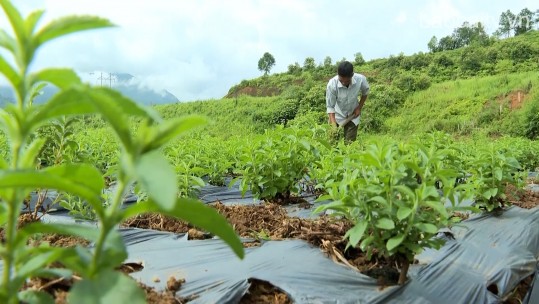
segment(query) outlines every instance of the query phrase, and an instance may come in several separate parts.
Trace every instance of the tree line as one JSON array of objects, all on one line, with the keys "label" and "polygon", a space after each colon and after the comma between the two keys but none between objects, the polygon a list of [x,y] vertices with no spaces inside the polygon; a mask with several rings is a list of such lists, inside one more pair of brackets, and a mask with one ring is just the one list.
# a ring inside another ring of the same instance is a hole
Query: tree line
[{"label": "tree line", "polygon": [[534,29],[534,26],[539,24],[539,9],[534,12],[527,8],[523,8],[517,15],[509,10],[501,13],[499,20],[499,27],[490,37],[486,32],[483,24],[479,22],[472,24],[468,22],[464,22],[461,26],[455,29],[452,34],[439,39],[434,35],[427,45],[430,52],[438,52],[457,49],[473,44],[484,46],[491,44],[493,40],[505,37],[517,36]]}]

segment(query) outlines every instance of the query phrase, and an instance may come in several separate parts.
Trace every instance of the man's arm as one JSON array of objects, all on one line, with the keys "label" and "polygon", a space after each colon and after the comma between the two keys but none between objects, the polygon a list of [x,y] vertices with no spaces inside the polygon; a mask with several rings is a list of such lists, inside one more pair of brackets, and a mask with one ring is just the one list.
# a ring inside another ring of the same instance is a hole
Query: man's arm
[{"label": "man's arm", "polygon": [[361,97],[359,101],[359,104],[354,111],[355,118],[361,115],[361,112],[365,102],[367,99],[370,89],[370,87],[367,80],[365,76],[361,76],[363,77],[360,87]]},{"label": "man's arm", "polygon": [[334,85],[333,87],[331,79],[328,83],[326,91],[326,103],[327,111],[329,118],[329,123],[333,125],[336,125],[335,112],[335,107],[337,99],[336,98],[336,93],[334,90]]},{"label": "man's arm", "polygon": [[365,102],[367,99],[368,95],[362,95],[359,101],[359,104],[354,111],[354,116],[357,117],[361,115],[361,112]]},{"label": "man's arm", "polygon": [[329,124],[332,125],[337,125],[336,119],[335,117],[335,113],[328,113],[329,117]]}]

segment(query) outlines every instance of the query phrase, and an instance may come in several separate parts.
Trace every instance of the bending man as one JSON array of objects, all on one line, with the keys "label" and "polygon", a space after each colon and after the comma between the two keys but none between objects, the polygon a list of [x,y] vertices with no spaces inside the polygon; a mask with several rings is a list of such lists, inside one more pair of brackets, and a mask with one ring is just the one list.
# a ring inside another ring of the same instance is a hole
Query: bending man
[{"label": "bending man", "polygon": [[358,127],[360,120],[361,112],[369,92],[369,85],[365,76],[361,74],[354,73],[352,64],[347,61],[342,61],[338,67],[338,75],[329,80],[326,92],[326,100],[327,112],[329,116],[329,123],[334,126],[343,126],[344,132],[345,142],[349,143],[356,140],[357,136]]}]

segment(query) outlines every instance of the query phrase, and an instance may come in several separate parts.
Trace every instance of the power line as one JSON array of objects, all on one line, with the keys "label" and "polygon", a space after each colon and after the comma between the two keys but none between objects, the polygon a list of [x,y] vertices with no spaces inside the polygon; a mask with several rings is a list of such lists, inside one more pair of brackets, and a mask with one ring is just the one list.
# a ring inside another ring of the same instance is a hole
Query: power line
[{"label": "power line", "polygon": [[[106,73],[101,72],[100,71],[99,76],[97,79],[99,82],[101,87],[102,85],[103,87],[103,82],[104,80],[109,82],[109,87],[112,88],[112,82],[116,81],[116,75],[112,73]],[[94,75],[96,73],[91,72],[90,75]],[[108,74],[108,78],[106,75]],[[104,75],[105,74],[105,77]]]}]

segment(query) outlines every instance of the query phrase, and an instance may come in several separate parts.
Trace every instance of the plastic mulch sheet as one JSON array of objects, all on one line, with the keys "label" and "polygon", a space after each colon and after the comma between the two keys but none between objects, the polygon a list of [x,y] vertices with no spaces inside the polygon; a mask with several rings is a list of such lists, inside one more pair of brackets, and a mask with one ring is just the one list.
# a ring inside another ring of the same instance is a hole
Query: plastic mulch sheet
[{"label": "plastic mulch sheet", "polygon": [[136,237],[131,236],[128,242],[129,262],[143,262],[144,269],[130,275],[146,284],[162,290],[170,276],[186,279],[180,291],[182,297],[197,297],[192,303],[234,303],[239,301],[249,288],[248,279],[252,278],[267,281],[283,290],[297,303],[372,303],[392,289],[387,287],[384,291],[378,291],[376,280],[363,275],[353,270],[337,264],[329,259],[318,249],[302,241],[296,240],[266,242],[259,247],[246,248],[246,257],[242,260],[238,259],[222,241],[216,240],[187,241],[177,236],[163,234],[141,242],[137,237],[144,238],[148,231],[139,230]]},{"label": "plastic mulch sheet", "polygon": [[[267,281],[286,292],[295,303],[492,303],[501,303],[522,280],[531,275],[536,274],[524,303],[539,303],[539,286],[537,272],[539,252],[539,208],[527,210],[512,206],[499,215],[488,214],[473,217],[439,235],[448,240],[440,250],[427,250],[416,257],[418,263],[411,266],[408,283],[403,286],[395,286],[380,290],[375,280],[344,266],[335,263],[318,249],[300,240],[274,241],[266,242],[260,247],[246,248],[246,259],[240,261],[223,242],[217,239],[188,241],[184,235],[138,229],[121,229],[127,244],[130,262],[143,261],[144,269],[131,275],[148,285],[163,290],[169,276],[186,279],[179,292],[181,297],[196,297],[193,303],[236,303],[249,289],[249,278]],[[242,199],[238,188],[207,186],[201,190],[200,199],[207,203],[218,201],[239,204],[259,203],[249,193]],[[78,222],[92,225],[92,222],[75,220],[64,212],[47,214],[43,220],[57,222]],[[313,217],[312,208],[305,209],[299,205],[286,206],[290,216]],[[306,198],[310,203],[314,203],[312,198]]]}]

